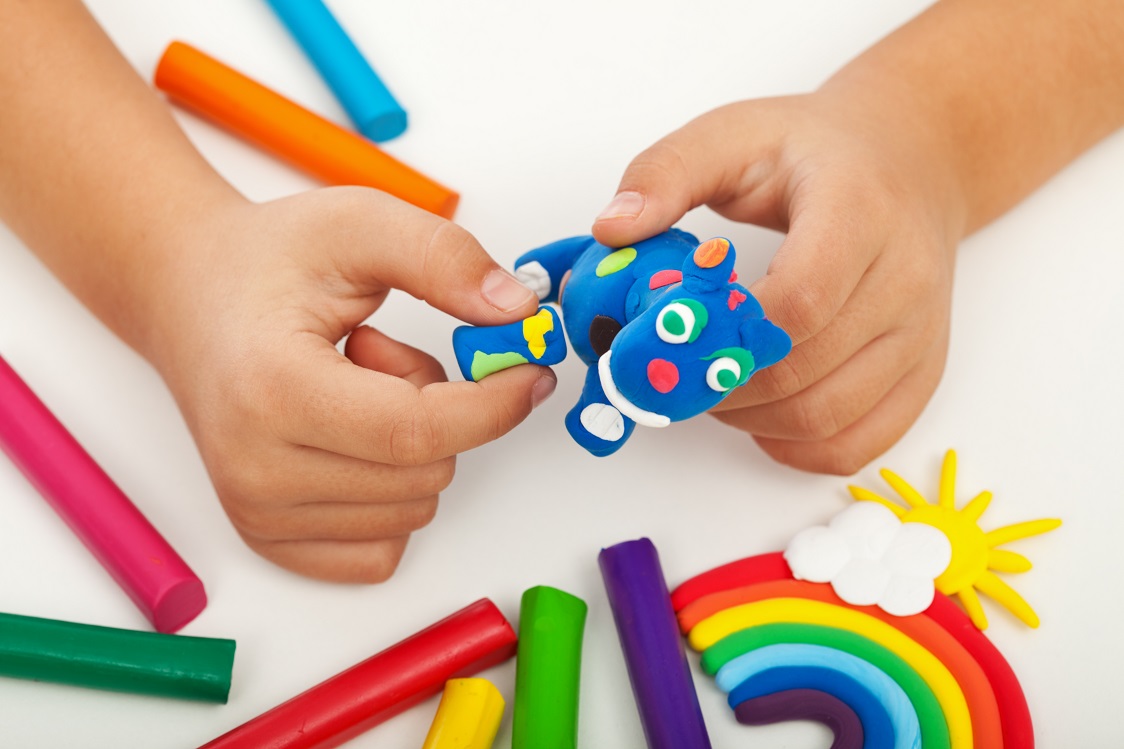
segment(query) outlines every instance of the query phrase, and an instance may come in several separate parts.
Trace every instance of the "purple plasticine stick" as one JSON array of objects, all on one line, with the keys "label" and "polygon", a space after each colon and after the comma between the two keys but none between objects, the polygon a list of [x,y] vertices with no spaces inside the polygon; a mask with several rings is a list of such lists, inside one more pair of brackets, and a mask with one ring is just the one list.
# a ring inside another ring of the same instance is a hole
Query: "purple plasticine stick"
[{"label": "purple plasticine stick", "polygon": [[632,688],[649,749],[707,749],[711,747],[666,583],[655,547],[649,539],[642,538],[603,549],[599,556],[599,562],[626,663]]},{"label": "purple plasticine stick", "polygon": [[159,632],[173,633],[193,619],[207,604],[203,583],[6,362],[0,357],[0,446],[121,586]]}]

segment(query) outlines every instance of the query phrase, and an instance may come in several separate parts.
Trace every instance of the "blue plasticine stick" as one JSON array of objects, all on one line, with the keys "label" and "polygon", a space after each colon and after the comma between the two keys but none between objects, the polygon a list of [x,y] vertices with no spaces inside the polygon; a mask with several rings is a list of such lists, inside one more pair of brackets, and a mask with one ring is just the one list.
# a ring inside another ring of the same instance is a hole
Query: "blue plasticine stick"
[{"label": "blue plasticine stick", "polygon": [[407,115],[322,0],[266,0],[303,49],[349,115],[359,132],[373,141],[382,142],[400,135],[407,128]]}]

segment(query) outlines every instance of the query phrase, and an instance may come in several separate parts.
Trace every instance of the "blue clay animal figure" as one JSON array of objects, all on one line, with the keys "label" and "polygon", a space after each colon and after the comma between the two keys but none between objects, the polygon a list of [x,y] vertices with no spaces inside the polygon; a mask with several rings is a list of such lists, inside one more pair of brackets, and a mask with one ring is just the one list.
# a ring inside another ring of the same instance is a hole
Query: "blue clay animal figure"
[{"label": "blue clay animal figure", "polygon": [[[706,412],[760,370],[782,359],[792,347],[788,335],[764,317],[762,307],[746,288],[736,282],[735,252],[729,241],[718,237],[702,243],[684,231],[673,229],[623,249],[611,249],[586,236],[565,239],[528,252],[516,261],[516,275],[546,303],[557,302],[561,309],[561,321],[576,353],[589,367],[581,397],[565,420],[571,437],[595,456],[605,456],[617,452],[638,425],[660,427]],[[547,307],[528,320],[539,320],[529,338],[525,322],[494,328],[460,327],[454,334],[454,348],[465,378],[475,380],[505,366],[530,361],[547,364],[566,356],[557,323],[545,332]]]}]

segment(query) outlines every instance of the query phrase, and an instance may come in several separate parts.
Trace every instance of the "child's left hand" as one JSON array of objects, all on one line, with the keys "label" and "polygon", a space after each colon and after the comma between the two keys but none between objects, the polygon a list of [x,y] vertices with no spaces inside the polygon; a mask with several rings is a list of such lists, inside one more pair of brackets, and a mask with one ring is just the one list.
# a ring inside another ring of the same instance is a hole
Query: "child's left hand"
[{"label": "child's left hand", "polygon": [[955,246],[963,230],[961,200],[937,131],[907,113],[878,111],[879,104],[835,92],[737,103],[703,115],[639,155],[626,170],[616,197],[594,224],[593,233],[602,244],[621,247],[667,229],[692,208],[704,204],[729,218],[788,232],[765,277],[750,286],[769,318],[792,336],[794,348],[787,358],[758,374],[715,409],[717,418],[750,434],[765,451],[780,462],[811,471],[851,474],[891,446],[913,423],[936,388],[946,359]]}]

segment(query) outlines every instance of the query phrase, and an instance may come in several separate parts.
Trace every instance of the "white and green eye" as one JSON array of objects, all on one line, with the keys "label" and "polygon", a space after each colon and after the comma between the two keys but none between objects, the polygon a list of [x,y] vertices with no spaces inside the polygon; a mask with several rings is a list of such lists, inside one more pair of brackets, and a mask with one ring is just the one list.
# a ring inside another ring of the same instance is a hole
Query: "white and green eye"
[{"label": "white and green eye", "polygon": [[754,369],[754,359],[749,351],[739,348],[727,348],[716,352],[706,359],[713,360],[706,371],[706,380],[708,387],[717,392],[726,393],[747,381]]},{"label": "white and green eye", "polygon": [[659,338],[668,343],[677,344],[694,342],[701,333],[708,320],[708,314],[705,307],[696,301],[689,299],[679,299],[671,302],[660,311],[656,320],[656,330]]}]

